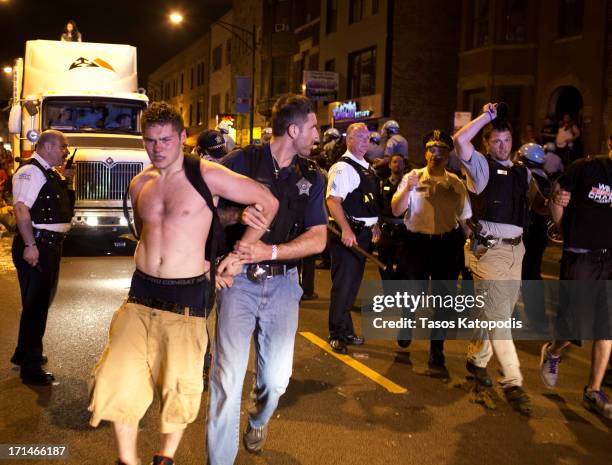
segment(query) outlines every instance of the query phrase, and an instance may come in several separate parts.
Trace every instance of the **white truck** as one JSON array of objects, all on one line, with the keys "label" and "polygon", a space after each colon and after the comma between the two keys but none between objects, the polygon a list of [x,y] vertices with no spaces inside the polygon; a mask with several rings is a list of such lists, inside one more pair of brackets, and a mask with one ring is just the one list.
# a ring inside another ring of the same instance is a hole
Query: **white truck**
[{"label": "white truck", "polygon": [[98,236],[110,237],[116,247],[126,246],[126,242],[120,236],[128,232],[127,221],[123,218],[122,197],[131,179],[150,162],[142,144],[140,116],[149,99],[137,88],[136,48],[127,45],[36,40],[26,42],[25,60],[18,58],[13,69],[13,96],[9,123],[14,157],[24,159],[31,155],[41,132],[47,129],[58,129],[67,135],[71,154],[76,149],[73,165],[76,170],[74,185],[76,196],[75,213],[71,235]]}]

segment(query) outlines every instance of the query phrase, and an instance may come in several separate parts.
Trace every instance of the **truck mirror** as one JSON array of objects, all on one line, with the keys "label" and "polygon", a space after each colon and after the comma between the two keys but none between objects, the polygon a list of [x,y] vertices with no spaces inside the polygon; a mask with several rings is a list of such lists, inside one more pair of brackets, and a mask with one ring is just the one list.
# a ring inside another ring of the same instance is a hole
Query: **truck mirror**
[{"label": "truck mirror", "polygon": [[25,101],[24,105],[29,115],[32,116],[36,115],[38,112],[38,102],[37,100],[35,101]]},{"label": "truck mirror", "polygon": [[14,134],[20,134],[21,129],[22,110],[20,104],[16,104],[11,107],[8,124],[8,129],[9,133]]}]

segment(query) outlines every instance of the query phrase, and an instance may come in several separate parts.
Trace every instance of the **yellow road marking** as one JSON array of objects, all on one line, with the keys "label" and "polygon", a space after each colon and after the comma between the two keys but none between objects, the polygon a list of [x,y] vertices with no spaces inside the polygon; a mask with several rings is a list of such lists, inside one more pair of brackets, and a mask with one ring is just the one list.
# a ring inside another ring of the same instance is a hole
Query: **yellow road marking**
[{"label": "yellow road marking", "polygon": [[299,334],[315,345],[362,374],[383,387],[390,392],[394,394],[402,394],[407,392],[407,389],[397,384],[363,364],[348,355],[337,354],[332,350],[327,342],[310,332],[300,332]]}]

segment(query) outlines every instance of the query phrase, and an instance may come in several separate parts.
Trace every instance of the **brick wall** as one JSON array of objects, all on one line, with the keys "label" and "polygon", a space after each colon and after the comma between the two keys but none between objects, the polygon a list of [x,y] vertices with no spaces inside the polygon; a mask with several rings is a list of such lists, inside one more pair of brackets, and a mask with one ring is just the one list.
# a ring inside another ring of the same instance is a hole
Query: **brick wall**
[{"label": "brick wall", "polygon": [[394,0],[394,6],[390,116],[399,122],[402,134],[408,139],[410,153],[415,155],[423,152],[421,136],[435,127],[451,132],[457,96],[458,57],[460,36],[460,2],[440,0],[432,0],[425,2],[414,0]]}]

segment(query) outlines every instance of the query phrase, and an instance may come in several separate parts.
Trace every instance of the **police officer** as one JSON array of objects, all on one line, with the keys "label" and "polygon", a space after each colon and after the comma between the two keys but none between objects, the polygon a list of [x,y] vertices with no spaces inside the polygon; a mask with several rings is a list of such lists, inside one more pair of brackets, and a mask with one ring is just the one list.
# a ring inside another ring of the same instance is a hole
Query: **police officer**
[{"label": "police officer", "polygon": [[[490,103],[484,106],[481,114],[457,132],[454,137],[456,150],[467,176],[467,186],[470,194],[476,228],[469,247],[465,252],[466,264],[472,273],[476,290],[485,297],[484,317],[491,321],[509,321],[519,296],[522,263],[524,248],[522,237],[528,218],[529,205],[546,213],[545,199],[539,191],[528,170],[523,166],[511,163],[510,156],[512,145],[512,127],[504,118],[497,118],[498,105]],[[522,387],[523,379],[517,354],[510,330],[506,328],[496,328],[486,331],[478,331],[468,347],[467,370],[484,386],[491,386],[492,382],[485,368],[495,351],[503,373],[501,383],[507,400],[522,413],[529,413],[529,398]],[[483,140],[487,156],[476,151],[471,141],[483,127]]]},{"label": "police officer", "polygon": [[325,155],[327,162],[327,168],[329,168],[332,164],[336,162],[337,158],[336,153],[337,153],[336,146],[337,144],[342,143],[342,135],[337,128],[331,127],[326,130],[323,135],[323,151]]},{"label": "police officer", "polygon": [[364,157],[368,147],[369,131],[364,123],[355,123],[348,126],[346,139],[347,151],[330,170],[326,196],[328,208],[336,227],[341,233],[341,237],[333,235],[328,242],[331,258],[331,267],[332,283],[329,313],[329,339],[332,350],[339,353],[347,353],[346,344],[359,345],[364,344],[364,339],[356,335],[353,326],[350,310],[355,301],[363,275],[366,259],[351,249],[355,244],[369,250],[373,242],[377,242],[380,236],[380,231],[378,226],[379,206],[378,199],[379,181]]},{"label": "police officer", "polygon": [[[438,129],[427,134],[423,139],[427,164],[426,168],[414,169],[404,176],[392,200],[392,210],[394,215],[403,215],[406,230],[401,250],[399,254],[401,279],[418,282],[412,283],[419,288],[425,285],[424,281],[432,279],[432,294],[451,295],[457,291],[453,284],[457,279],[460,271],[458,258],[462,253],[464,238],[461,226],[471,217],[472,213],[466,189],[461,180],[454,174],[445,169],[453,143],[451,137]],[[446,331],[441,329],[432,331],[430,345],[429,368],[434,376],[448,377],[443,348]],[[436,308],[433,316],[438,320],[448,320],[448,310]],[[401,337],[397,339],[402,347],[407,346],[405,338]],[[442,280],[452,281],[452,284],[442,282]]]},{"label": "police officer", "polygon": [[[21,367],[20,374],[23,384],[46,386],[52,384],[55,379],[53,374],[43,369],[42,365],[47,364],[47,358],[43,353],[43,338],[45,331],[48,311],[56,290],[58,279],[63,240],[70,227],[73,214],[74,196],[69,193],[67,179],[54,169],[61,165],[69,152],[67,139],[61,132],[54,130],[46,130],[40,136],[36,150],[30,159],[22,163],[13,178],[13,203],[17,219],[18,233],[14,239],[12,247],[12,257],[17,271],[22,300],[22,311],[17,345],[11,362]],[[73,175],[66,170],[65,174]]]},{"label": "police officer", "polygon": [[209,129],[202,131],[198,137],[195,150],[198,155],[209,161],[218,162],[228,153],[226,147],[225,139],[220,131]]},{"label": "police officer", "polygon": [[366,154],[365,158],[369,163],[373,163],[375,160],[380,159],[384,157],[385,147],[382,143],[382,138],[380,133],[374,131],[370,133],[369,143],[368,150]]},{"label": "police officer", "polygon": [[399,256],[401,241],[405,230],[403,217],[394,215],[392,209],[392,199],[403,176],[404,172],[404,157],[398,154],[396,154],[391,157],[389,164],[391,174],[388,178],[381,181],[380,186],[381,218],[381,238],[378,244],[378,259],[386,265],[386,270],[379,268],[382,281],[401,279],[399,271]]},{"label": "police officer", "polygon": [[[523,292],[523,298],[527,317],[531,326],[540,333],[546,331],[546,316],[544,310],[544,296],[543,287],[534,281],[542,281],[541,270],[542,260],[548,241],[547,230],[549,215],[543,215],[530,209],[528,227],[524,238],[525,246],[525,253],[522,266]],[[551,183],[547,174],[544,170],[545,154],[543,147],[535,143],[528,143],[521,146],[517,152],[519,163],[523,164],[528,169],[543,195],[549,198],[551,190]]]},{"label": "police officer", "polygon": [[251,336],[255,341],[257,367],[256,381],[253,387],[254,408],[250,409],[247,429],[243,437],[244,445],[249,452],[255,453],[261,451],[266,440],[269,422],[289,382],[292,369],[295,335],[298,323],[299,300],[302,294],[298,281],[297,266],[301,257],[322,251],[325,244],[327,220],[323,206],[324,182],[319,170],[314,163],[306,159],[318,135],[316,115],[311,102],[301,95],[288,95],[280,98],[275,104],[272,111],[273,136],[270,143],[262,146],[250,146],[232,152],[224,161],[224,165],[236,172],[257,180],[268,186],[279,202],[278,213],[268,232],[257,243],[237,242],[235,249],[248,265],[233,280],[233,286],[221,291],[214,351],[215,362],[211,374],[207,437],[209,461],[212,465],[234,463],[238,448],[237,432],[240,425],[240,405],[249,356]]}]

